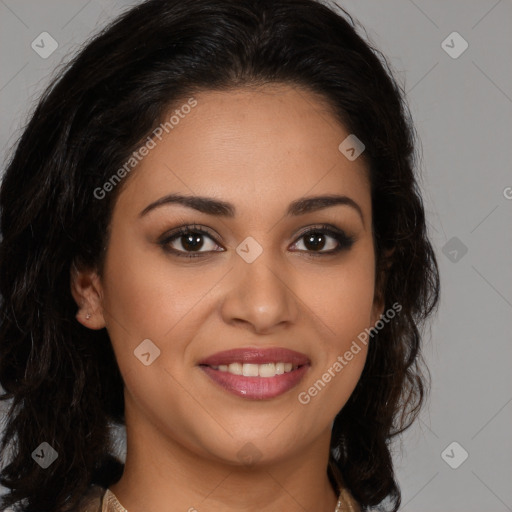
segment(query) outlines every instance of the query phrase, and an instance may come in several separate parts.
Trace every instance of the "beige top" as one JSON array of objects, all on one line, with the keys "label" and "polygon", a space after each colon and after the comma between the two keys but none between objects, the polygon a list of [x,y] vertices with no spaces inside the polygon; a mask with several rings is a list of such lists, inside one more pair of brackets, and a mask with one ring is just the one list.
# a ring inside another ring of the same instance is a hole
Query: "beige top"
[{"label": "beige top", "polygon": [[[76,512],[127,512],[119,502],[114,494],[108,489],[96,485],[92,485],[82,499]],[[340,495],[342,506],[340,512],[361,512],[361,509],[348,490],[344,488],[342,488]]]}]

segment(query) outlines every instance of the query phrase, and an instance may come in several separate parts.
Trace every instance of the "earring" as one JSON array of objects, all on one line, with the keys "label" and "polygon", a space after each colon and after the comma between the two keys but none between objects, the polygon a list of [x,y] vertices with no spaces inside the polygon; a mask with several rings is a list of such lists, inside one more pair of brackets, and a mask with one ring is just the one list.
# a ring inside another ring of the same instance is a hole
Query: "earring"
[{"label": "earring", "polygon": [[89,313],[87,313],[85,317],[86,319],[87,320],[91,318],[91,314]]}]

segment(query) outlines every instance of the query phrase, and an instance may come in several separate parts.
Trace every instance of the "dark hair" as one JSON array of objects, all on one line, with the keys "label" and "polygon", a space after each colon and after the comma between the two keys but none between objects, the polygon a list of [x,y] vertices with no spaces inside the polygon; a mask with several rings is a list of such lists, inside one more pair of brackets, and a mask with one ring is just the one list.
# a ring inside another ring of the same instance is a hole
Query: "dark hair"
[{"label": "dark hair", "polygon": [[[83,327],[75,319],[76,305],[70,292],[70,268],[75,264],[101,270],[112,211],[122,184],[100,200],[94,195],[153,131],[169,108],[200,90],[223,90],[281,82],[315,93],[327,101],[337,119],[364,143],[371,184],[377,287],[387,309],[398,302],[402,312],[372,336],[363,373],[351,397],[335,419],[332,436],[329,477],[338,471],[356,500],[364,507],[383,504],[395,512],[400,504],[400,490],[395,478],[389,444],[391,438],[409,427],[417,415],[429,388],[430,376],[423,373],[420,327],[439,304],[439,275],[436,259],[427,235],[423,205],[415,173],[414,133],[401,87],[397,85],[384,57],[357,34],[353,21],[341,8],[339,13],[313,0],[148,0],[126,12],[87,44],[43,95],[19,141],[8,166],[0,190],[2,240],[0,244],[0,382],[5,391],[1,400],[12,399],[2,440],[1,453],[12,452],[0,480],[10,491],[1,501],[4,508],[23,500],[23,511],[72,511],[91,482],[107,487],[120,479],[124,466],[113,454],[109,426],[124,423],[123,383],[106,329],[95,331]],[[32,451],[45,440],[59,453],[56,461],[44,471],[31,458]]]}]

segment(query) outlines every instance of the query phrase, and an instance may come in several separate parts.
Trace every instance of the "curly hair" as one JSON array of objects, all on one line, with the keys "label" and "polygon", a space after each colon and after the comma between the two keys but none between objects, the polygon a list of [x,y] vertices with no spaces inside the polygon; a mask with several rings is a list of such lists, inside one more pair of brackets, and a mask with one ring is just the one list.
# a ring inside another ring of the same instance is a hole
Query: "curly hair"
[{"label": "curly hair", "polygon": [[[101,271],[108,239],[110,221],[115,202],[127,179],[101,200],[94,195],[153,130],[169,107],[196,92],[282,83],[308,90],[326,100],[337,120],[364,143],[371,188],[377,290],[387,307],[398,302],[402,312],[372,336],[365,367],[353,394],[334,420],[328,474],[333,482],[337,471],[362,508],[379,505],[393,512],[399,509],[401,492],[394,473],[389,441],[413,424],[429,389],[431,379],[421,354],[422,325],[438,306],[440,285],[437,261],[427,235],[425,214],[417,178],[415,134],[402,86],[395,80],[385,57],[360,35],[350,15],[313,0],[148,0],[128,10],[87,43],[42,95],[9,160],[0,190],[1,228],[0,257],[0,383],[4,389],[1,400],[10,400],[0,451],[8,462],[1,471],[0,483],[9,490],[0,503],[3,508],[17,505],[22,512],[71,511],[92,482],[107,487],[120,479],[124,464],[114,455],[110,427],[124,424],[123,382],[106,329],[91,331],[75,321],[76,305],[70,292],[70,270],[75,263]],[[31,458],[32,451],[45,440],[58,452],[58,458],[44,471]]]}]

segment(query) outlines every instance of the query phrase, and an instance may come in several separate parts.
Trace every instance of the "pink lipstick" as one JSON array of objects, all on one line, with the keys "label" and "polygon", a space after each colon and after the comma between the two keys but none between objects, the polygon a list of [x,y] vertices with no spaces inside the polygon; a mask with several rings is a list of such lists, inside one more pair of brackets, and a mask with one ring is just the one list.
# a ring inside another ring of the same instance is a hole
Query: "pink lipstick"
[{"label": "pink lipstick", "polygon": [[206,358],[199,362],[200,368],[217,384],[227,391],[244,398],[259,400],[270,399],[285,393],[297,385],[303,378],[310,366],[310,361],[308,357],[301,353],[283,348],[246,348],[244,349],[236,349],[220,352]]}]

